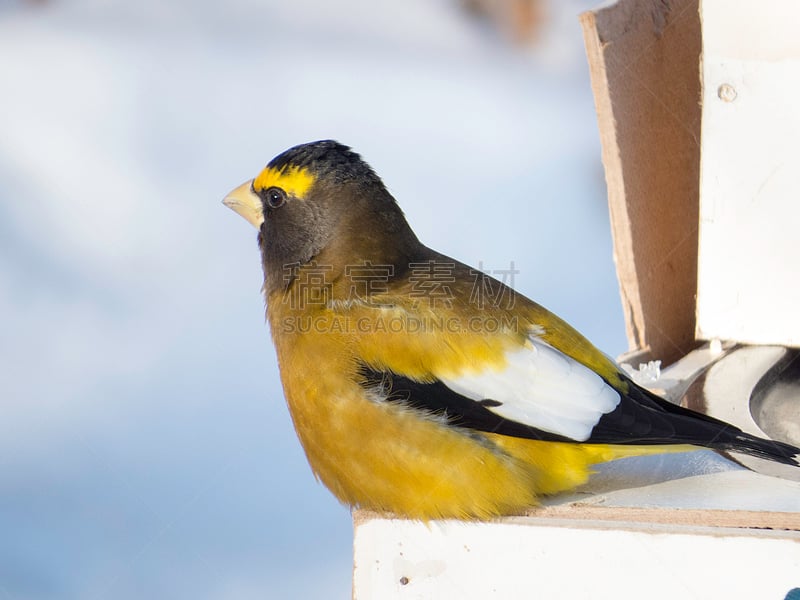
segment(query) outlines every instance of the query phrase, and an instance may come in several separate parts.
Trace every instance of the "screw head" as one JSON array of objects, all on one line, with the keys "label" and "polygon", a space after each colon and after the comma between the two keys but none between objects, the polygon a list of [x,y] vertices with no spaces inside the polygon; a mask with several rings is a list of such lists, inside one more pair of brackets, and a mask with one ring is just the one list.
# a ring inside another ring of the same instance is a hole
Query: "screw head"
[{"label": "screw head", "polygon": [[728,103],[732,102],[736,99],[737,95],[736,89],[731,85],[727,83],[723,83],[718,87],[717,94],[720,99],[725,102]]}]

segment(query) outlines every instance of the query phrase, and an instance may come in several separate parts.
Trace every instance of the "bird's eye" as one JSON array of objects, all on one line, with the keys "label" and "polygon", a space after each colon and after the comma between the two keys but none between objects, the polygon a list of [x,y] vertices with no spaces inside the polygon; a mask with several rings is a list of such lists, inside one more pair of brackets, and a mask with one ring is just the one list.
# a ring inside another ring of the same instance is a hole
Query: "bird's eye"
[{"label": "bird's eye", "polygon": [[281,189],[276,187],[272,187],[267,189],[264,195],[265,202],[271,209],[276,209],[282,206],[286,201],[286,193]]}]

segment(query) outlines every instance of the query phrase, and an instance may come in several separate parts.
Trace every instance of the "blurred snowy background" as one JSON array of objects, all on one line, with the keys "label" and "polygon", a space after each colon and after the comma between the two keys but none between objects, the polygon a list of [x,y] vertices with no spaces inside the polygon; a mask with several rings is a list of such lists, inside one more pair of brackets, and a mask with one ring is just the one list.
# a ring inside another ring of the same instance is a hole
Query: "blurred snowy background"
[{"label": "blurred snowy background", "polygon": [[133,598],[350,598],[352,532],[349,513],[311,475],[285,409],[260,295],[261,273],[253,229],[219,202],[225,194],[290,145],[331,137],[355,147],[382,176],[422,240],[451,256],[487,269],[519,268],[514,287],[565,317],[611,356],[626,348],[613,265],[597,129],[577,13],[592,3],[551,0],[537,46],[521,48],[463,10],[455,0],[370,1],[366,0],[108,2],[97,0],[18,2],[0,2],[0,549],[0,599]]}]

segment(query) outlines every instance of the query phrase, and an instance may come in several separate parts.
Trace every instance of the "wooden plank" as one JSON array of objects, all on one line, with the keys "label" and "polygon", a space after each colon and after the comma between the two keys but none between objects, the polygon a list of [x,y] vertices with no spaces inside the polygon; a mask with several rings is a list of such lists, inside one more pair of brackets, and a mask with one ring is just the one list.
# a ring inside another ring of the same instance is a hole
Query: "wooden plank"
[{"label": "wooden plank", "polygon": [[650,351],[646,358],[661,359],[666,366],[694,348],[699,169],[700,101],[699,59],[701,43],[697,0],[621,0],[614,5],[581,15],[600,130],[616,262],[630,349]]},{"label": "wooden plank", "polygon": [[595,521],[644,524],[661,524],[684,527],[708,527],[800,531],[800,513],[786,512],[765,512],[759,511],[688,509],[635,507],[612,507],[589,504],[573,503],[575,504],[541,507],[530,511],[527,517],[546,519],[561,519],[573,521]]}]

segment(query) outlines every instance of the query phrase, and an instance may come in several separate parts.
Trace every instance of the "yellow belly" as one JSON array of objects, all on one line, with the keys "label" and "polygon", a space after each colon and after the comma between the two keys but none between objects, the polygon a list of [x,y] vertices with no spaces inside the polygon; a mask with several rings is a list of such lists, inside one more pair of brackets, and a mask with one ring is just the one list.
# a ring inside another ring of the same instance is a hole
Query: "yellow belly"
[{"label": "yellow belly", "polygon": [[287,401],[298,435],[314,473],[341,501],[350,505],[422,519],[447,518],[487,518],[508,514],[518,514],[537,503],[538,496],[571,488],[585,482],[590,472],[590,465],[613,457],[613,452],[604,447],[540,442],[479,433],[457,428],[394,403],[381,403],[369,399],[361,387],[342,374],[348,371],[347,361],[326,359],[324,372],[312,366],[304,355],[294,363],[285,356],[281,370]]}]

